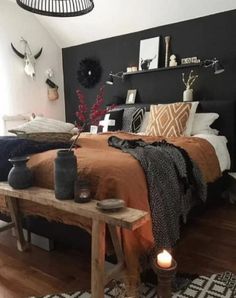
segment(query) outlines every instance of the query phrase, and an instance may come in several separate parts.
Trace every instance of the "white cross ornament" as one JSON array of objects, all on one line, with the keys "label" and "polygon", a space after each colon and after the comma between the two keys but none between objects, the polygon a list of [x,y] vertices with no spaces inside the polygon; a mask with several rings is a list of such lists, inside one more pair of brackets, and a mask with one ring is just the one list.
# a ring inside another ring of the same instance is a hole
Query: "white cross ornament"
[{"label": "white cross ornament", "polygon": [[99,124],[101,126],[103,126],[103,132],[107,132],[108,131],[108,127],[111,126],[115,126],[115,120],[109,119],[110,118],[110,114],[106,114],[104,118],[104,120],[100,121]]}]

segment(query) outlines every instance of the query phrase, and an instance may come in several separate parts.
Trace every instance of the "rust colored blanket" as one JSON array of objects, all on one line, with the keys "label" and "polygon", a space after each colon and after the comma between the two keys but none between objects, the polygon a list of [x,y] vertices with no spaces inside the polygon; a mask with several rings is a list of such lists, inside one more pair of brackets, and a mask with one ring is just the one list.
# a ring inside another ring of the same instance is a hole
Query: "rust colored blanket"
[{"label": "rust colored blanket", "polygon": [[[92,184],[92,189],[95,199],[99,200],[109,198],[119,198],[125,200],[127,206],[148,211],[149,211],[148,197],[148,193],[145,176],[143,170],[138,161],[128,154],[114,148],[108,146],[107,139],[112,135],[127,139],[141,139],[152,142],[164,138],[158,137],[139,136],[121,132],[119,133],[107,133],[100,135],[81,134],[79,141],[80,148],[75,150],[78,162],[78,173],[83,176],[89,178]],[[186,137],[179,137],[177,138],[168,138],[167,141],[172,143],[185,149],[193,160],[197,163],[201,170],[206,182],[214,182],[221,174],[218,161],[213,147],[205,139]],[[123,230],[122,234],[127,263],[134,276],[137,271],[138,257],[147,250],[152,247],[153,243],[151,221],[134,232]],[[29,165],[34,171],[36,185],[45,188],[53,188],[53,174],[54,160],[56,156],[56,150],[51,150],[46,152],[32,155],[30,160]],[[90,222],[79,217],[78,221],[81,226],[90,231],[91,227]]]}]

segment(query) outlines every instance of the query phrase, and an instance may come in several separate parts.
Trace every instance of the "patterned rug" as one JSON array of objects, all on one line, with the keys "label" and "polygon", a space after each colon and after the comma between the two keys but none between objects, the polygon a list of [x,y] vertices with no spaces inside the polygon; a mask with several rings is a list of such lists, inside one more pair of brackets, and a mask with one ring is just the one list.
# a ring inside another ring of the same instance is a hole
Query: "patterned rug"
[{"label": "patterned rug", "polygon": [[[173,294],[172,298],[236,298],[236,275],[230,272],[223,272],[225,273],[215,274],[209,277],[204,276],[200,276],[192,281],[187,287],[179,292]],[[69,294],[59,294],[47,295],[39,298],[91,298],[91,294],[87,292],[76,292]],[[156,286],[149,284],[143,284],[141,290],[140,298],[156,298]],[[124,298],[124,288],[122,285],[118,288],[116,287],[112,289],[105,289],[104,296],[106,298]],[[30,297],[33,298],[38,298],[36,297]]]}]

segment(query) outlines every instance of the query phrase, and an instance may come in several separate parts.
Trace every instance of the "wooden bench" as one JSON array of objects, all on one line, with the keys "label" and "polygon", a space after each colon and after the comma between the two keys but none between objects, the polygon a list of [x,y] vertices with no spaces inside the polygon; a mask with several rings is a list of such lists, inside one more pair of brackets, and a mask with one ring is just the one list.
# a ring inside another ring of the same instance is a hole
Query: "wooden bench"
[{"label": "wooden bench", "polygon": [[[27,244],[24,238],[21,221],[21,211],[19,207],[19,200],[27,200],[41,205],[47,208],[52,207],[69,213],[88,218],[92,220],[92,241],[91,264],[91,292],[93,298],[99,298],[104,297],[104,286],[113,279],[118,279],[122,276],[127,276],[126,271],[126,267],[120,234],[120,229],[122,228],[134,231],[150,219],[149,215],[147,212],[130,208],[126,208],[114,213],[110,212],[103,213],[96,208],[97,201],[93,200],[89,203],[81,204],[76,203],[72,200],[61,201],[56,199],[53,190],[45,189],[37,187],[33,187],[22,190],[16,190],[12,188],[6,182],[0,182],[0,195],[6,196],[5,197],[12,221],[13,222],[0,229],[0,232],[9,228],[15,227],[17,240],[17,246],[20,251],[24,251],[27,247]],[[116,266],[113,269],[106,273],[104,268],[105,262],[105,239],[106,223],[108,226],[109,230],[118,262]]]}]

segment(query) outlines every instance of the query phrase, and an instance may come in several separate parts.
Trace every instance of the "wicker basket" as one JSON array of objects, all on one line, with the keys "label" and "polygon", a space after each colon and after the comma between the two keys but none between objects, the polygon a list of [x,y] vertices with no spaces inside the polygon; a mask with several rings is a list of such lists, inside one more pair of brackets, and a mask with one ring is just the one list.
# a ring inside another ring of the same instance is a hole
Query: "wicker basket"
[{"label": "wicker basket", "polygon": [[49,132],[29,133],[26,133],[22,131],[11,130],[10,132],[16,134],[18,138],[32,140],[40,142],[70,142],[72,137],[73,137],[73,134],[69,133],[65,133]]}]

